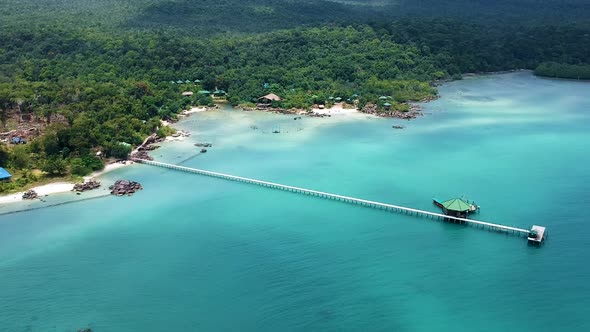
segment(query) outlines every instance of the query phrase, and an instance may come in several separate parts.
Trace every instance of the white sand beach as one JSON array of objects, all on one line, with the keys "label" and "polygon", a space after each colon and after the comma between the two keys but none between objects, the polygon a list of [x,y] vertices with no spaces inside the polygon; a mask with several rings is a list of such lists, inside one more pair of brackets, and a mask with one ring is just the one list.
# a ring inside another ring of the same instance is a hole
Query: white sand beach
[{"label": "white sand beach", "polygon": [[88,181],[90,179],[99,177],[107,173],[123,167],[129,166],[134,164],[134,162],[132,161],[124,161],[122,162],[118,162],[107,164],[103,170],[97,171],[89,175],[84,177],[84,181]]},{"label": "white sand beach", "polygon": [[345,108],[343,107],[344,103],[335,103],[331,108],[321,109],[317,108],[313,108],[312,111],[317,114],[323,114],[335,116],[340,115],[363,114],[354,108]]},{"label": "white sand beach", "polygon": [[[72,190],[74,186],[74,183],[64,182],[57,182],[39,186],[32,188],[40,197],[53,194],[60,193],[68,192]],[[131,165],[134,163],[130,161],[126,161],[124,164],[119,162],[106,165],[104,169],[93,173],[88,176],[84,177],[84,181],[87,181],[92,178],[96,178],[107,173],[119,168]],[[20,192],[4,196],[0,196],[0,204],[11,203],[22,201],[22,196],[24,192]]]},{"label": "white sand beach", "polygon": [[207,108],[205,107],[194,107],[189,110],[184,110],[180,113],[183,115],[187,115],[195,113],[203,112],[207,111]]},{"label": "white sand beach", "polygon": [[[40,186],[32,188],[40,197],[47,195],[71,191],[75,185],[73,183],[61,182],[56,182],[58,183],[53,183]],[[0,196],[0,204],[10,203],[22,201],[22,196],[24,192],[17,192],[19,193],[12,194],[5,196]]]}]

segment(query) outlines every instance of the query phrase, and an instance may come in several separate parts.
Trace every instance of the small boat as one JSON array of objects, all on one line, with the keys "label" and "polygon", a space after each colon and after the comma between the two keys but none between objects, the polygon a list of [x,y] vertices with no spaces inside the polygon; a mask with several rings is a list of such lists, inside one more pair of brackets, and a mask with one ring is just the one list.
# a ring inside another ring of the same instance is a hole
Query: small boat
[{"label": "small boat", "polygon": [[204,148],[199,151],[202,153],[206,153],[207,151],[207,149],[204,149]]},{"label": "small boat", "polygon": [[443,206],[441,202],[436,198],[431,199],[433,200],[433,204],[440,208],[443,208]]}]

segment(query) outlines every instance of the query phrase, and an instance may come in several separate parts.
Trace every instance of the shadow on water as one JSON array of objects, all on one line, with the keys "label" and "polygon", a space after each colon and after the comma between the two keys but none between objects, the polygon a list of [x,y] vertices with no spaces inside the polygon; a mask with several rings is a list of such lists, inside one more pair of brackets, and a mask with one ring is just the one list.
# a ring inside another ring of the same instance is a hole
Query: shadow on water
[{"label": "shadow on water", "polygon": [[72,204],[86,201],[95,200],[108,197],[109,196],[111,196],[111,194],[105,194],[98,196],[92,197],[76,200],[68,201],[52,204],[42,206],[38,206],[24,209],[20,210],[6,212],[0,213],[0,216],[20,213],[38,210],[54,207],[59,206]]}]

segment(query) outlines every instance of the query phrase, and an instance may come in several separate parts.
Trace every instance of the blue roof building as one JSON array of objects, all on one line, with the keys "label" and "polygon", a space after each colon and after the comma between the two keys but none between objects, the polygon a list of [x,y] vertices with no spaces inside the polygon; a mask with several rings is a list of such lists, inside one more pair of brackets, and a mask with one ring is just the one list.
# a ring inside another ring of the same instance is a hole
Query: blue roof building
[{"label": "blue roof building", "polygon": [[26,139],[16,136],[13,136],[11,140],[11,144],[26,144]]},{"label": "blue roof building", "polygon": [[9,180],[11,178],[11,174],[7,171],[4,168],[0,167],[0,180]]}]

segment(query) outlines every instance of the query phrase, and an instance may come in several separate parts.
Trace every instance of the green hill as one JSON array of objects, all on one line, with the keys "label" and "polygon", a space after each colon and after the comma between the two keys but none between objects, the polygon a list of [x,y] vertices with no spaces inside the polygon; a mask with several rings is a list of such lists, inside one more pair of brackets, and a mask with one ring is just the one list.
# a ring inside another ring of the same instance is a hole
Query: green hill
[{"label": "green hill", "polygon": [[0,191],[18,189],[37,178],[30,169],[42,169],[50,176],[83,175],[101,166],[95,156],[97,151],[114,158],[126,157],[130,144],[138,144],[149,134],[159,130],[160,119],[174,119],[179,111],[191,105],[212,103],[211,96],[199,94],[184,98],[180,92],[222,89],[229,93],[228,99],[233,105],[255,102],[259,96],[271,92],[281,94],[283,108],[303,108],[335,98],[359,98],[360,105],[380,102],[380,96],[394,96],[389,102],[394,109],[405,110],[408,102],[436,95],[432,82],[442,79],[459,79],[462,73],[496,71],[524,68],[537,69],[537,74],[555,77],[587,78],[590,61],[590,28],[585,22],[590,16],[586,2],[573,0],[537,1],[532,0],[496,1],[473,0],[437,1],[287,0],[4,0],[0,13],[0,128],[3,133],[23,125],[19,119],[33,118],[44,134],[23,147],[0,144],[0,165],[17,175],[14,181],[0,186]]},{"label": "green hill", "polygon": [[403,17],[453,18],[479,24],[538,24],[587,23],[590,19],[590,2],[579,0],[451,0],[446,1],[424,0],[218,0],[108,0],[101,1],[84,0],[5,0],[0,9],[1,26],[57,26],[71,28],[91,27],[106,30],[118,30],[173,29],[193,34],[208,35],[231,33],[252,33],[306,26],[379,22],[386,22]]}]

